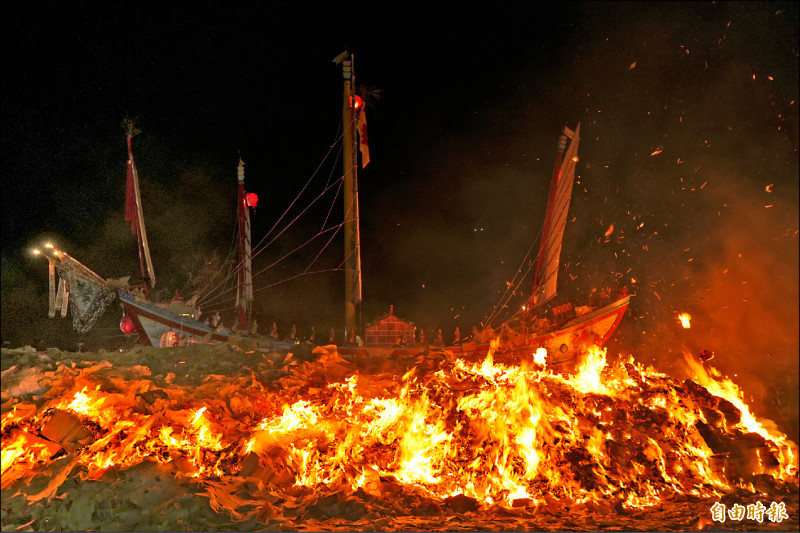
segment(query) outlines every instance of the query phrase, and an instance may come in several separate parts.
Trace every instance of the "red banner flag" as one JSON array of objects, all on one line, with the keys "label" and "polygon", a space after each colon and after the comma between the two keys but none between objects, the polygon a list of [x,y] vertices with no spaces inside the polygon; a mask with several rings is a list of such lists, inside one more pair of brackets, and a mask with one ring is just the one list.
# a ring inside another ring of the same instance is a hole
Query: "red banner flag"
[{"label": "red banner flag", "polygon": [[366,114],[363,108],[359,114],[358,124],[359,146],[362,157],[361,164],[362,169],[370,162],[367,131]]},{"label": "red banner flag", "polygon": [[131,137],[127,136],[127,142],[129,157],[127,167],[127,180],[126,193],[125,216],[125,220],[131,222],[131,230],[133,235],[138,235],[138,220],[135,193],[133,159],[131,147]]}]

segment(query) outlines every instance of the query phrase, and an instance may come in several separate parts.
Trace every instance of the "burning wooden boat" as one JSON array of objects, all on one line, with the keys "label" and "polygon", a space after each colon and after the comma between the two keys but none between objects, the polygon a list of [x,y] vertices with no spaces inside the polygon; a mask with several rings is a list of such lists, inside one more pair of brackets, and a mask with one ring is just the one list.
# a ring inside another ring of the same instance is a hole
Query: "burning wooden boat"
[{"label": "burning wooden boat", "polygon": [[502,340],[502,348],[511,353],[530,356],[543,348],[546,352],[548,365],[568,361],[591,346],[602,346],[616,330],[629,304],[630,296],[624,287],[613,294],[603,293],[603,297],[582,306],[566,303],[546,310],[544,306],[553,300],[557,293],[557,284],[563,236],[566,225],[576,168],[580,138],[580,123],[573,132],[565,126],[560,137],[539,249],[536,259],[531,295],[519,313],[503,323],[497,333],[491,329],[483,332],[478,339],[471,339],[475,345],[462,345],[461,351],[478,351],[485,353],[488,349],[488,342],[499,333]]},{"label": "burning wooden boat", "polygon": [[[148,297],[155,284],[155,275],[144,221],[138,175],[132,151],[132,138],[139,132],[128,118],[122,124],[126,128],[128,154],[125,220],[131,222],[131,231],[137,237],[142,281],[132,285],[127,278],[119,280],[104,278],[65,252],[47,243],[44,252],[34,251],[49,260],[49,314],[53,318],[58,310],[63,318],[69,309],[73,317],[73,327],[79,333],[86,333],[113,302],[118,300],[124,312],[119,328],[127,335],[138,335],[140,343],[159,347],[185,346],[201,342],[225,342],[235,337],[249,338],[262,348],[289,349],[296,347],[297,342],[280,342],[273,338],[256,335],[252,324],[253,286],[250,211],[258,203],[255,193],[246,193],[244,187],[244,163],[239,159],[237,212],[238,232],[236,273],[237,281],[236,304],[236,324],[228,330],[214,323],[199,321],[200,310],[191,299],[187,303],[178,295],[169,303],[156,303]],[[360,149],[362,167],[369,162],[365,119],[362,99],[354,93],[354,76],[352,70],[352,56],[345,51],[333,60],[342,67],[345,84],[343,111],[344,130],[340,138],[343,148],[344,233],[346,292],[346,310],[345,339],[356,334],[355,308],[361,301],[360,283],[361,279],[358,200],[355,160]],[[326,191],[334,188],[329,184]]]},{"label": "burning wooden boat", "polygon": [[[550,303],[557,293],[557,282],[562,244],[575,174],[580,136],[580,124],[574,131],[564,127],[559,143],[538,254],[536,260],[531,296],[521,311],[502,324],[496,331],[490,327],[464,342],[448,346],[431,346],[423,339],[405,339],[402,345],[367,341],[364,346],[340,346],[341,354],[352,356],[370,356],[375,354],[406,355],[431,347],[450,350],[458,354],[473,354],[484,355],[490,350],[490,342],[499,336],[501,340],[499,350],[505,353],[531,358],[538,352],[537,359],[545,358],[541,351],[545,350],[547,365],[553,365],[572,361],[590,346],[602,346],[611,336],[619,325],[630,301],[630,296],[624,287],[614,292],[602,291],[586,305],[578,306],[566,303],[547,310],[544,305]],[[346,281],[353,283],[360,282],[360,276],[347,276]]]},{"label": "burning wooden boat", "polygon": [[[124,312],[119,328],[127,335],[137,334],[142,344],[165,347],[182,346],[199,342],[225,342],[235,335],[253,338],[261,346],[282,349],[295,345],[251,334],[253,289],[250,213],[258,198],[244,189],[244,164],[240,159],[237,173],[238,185],[237,215],[238,223],[237,261],[236,324],[232,331],[199,320],[199,308],[176,298],[165,305],[148,300],[148,292],[156,284],[144,221],[138,175],[131,146],[132,138],[137,132],[132,123],[126,125],[128,155],[127,172],[126,218],[138,243],[142,282],[134,286],[100,276],[67,254],[50,246],[45,255],[50,263],[50,316],[59,309],[63,317],[70,307],[76,332],[85,333],[114,300],[119,300]],[[631,299],[625,289],[583,306],[562,305],[544,310],[556,295],[562,242],[574,181],[580,135],[580,125],[573,131],[565,127],[560,138],[539,249],[536,259],[531,296],[523,310],[501,324],[497,332],[490,327],[464,342],[445,347],[455,353],[486,355],[494,337],[501,337],[500,352],[529,357],[546,352],[548,365],[568,361],[591,345],[602,346],[611,336],[621,321]],[[343,80],[342,135],[344,214],[343,228],[344,240],[345,308],[344,340],[338,351],[345,357],[413,355],[429,348],[423,339],[405,338],[401,343],[370,340],[363,344],[364,333],[356,321],[356,309],[362,302],[358,184],[357,179],[359,150],[362,168],[369,162],[363,101],[356,95],[353,56],[345,51],[333,60],[341,66]]]},{"label": "burning wooden boat", "polygon": [[130,222],[133,235],[137,237],[142,278],[142,282],[130,284],[127,278],[120,280],[103,278],[74,258],[50,244],[45,245],[44,256],[49,260],[49,314],[52,318],[58,311],[63,318],[70,309],[73,319],[73,327],[79,333],[87,333],[113,301],[119,301],[124,312],[119,328],[127,335],[137,334],[141,344],[162,347],[184,346],[200,342],[225,342],[234,337],[249,337],[263,347],[279,349],[291,348],[295,345],[261,337],[256,338],[250,331],[253,296],[251,261],[250,216],[249,210],[255,207],[258,198],[252,193],[246,193],[244,187],[244,163],[240,158],[237,172],[238,188],[238,245],[236,310],[238,322],[229,330],[210,322],[200,322],[200,308],[188,304],[178,295],[169,303],[156,303],[147,298],[156,280],[145,227],[138,175],[132,151],[132,138],[137,132],[132,122],[126,119],[128,159],[125,220]]}]

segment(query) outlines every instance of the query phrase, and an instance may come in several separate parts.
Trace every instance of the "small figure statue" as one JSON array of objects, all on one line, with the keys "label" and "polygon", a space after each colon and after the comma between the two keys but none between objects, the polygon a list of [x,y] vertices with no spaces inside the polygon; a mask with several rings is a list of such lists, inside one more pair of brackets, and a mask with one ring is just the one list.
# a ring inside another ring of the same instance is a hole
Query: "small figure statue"
[{"label": "small figure statue", "polygon": [[278,329],[277,322],[273,322],[270,333],[270,338],[275,341],[277,341],[278,337]]},{"label": "small figure statue", "polygon": [[425,337],[424,329],[421,328],[420,331],[419,339],[419,343],[424,346],[427,342],[426,335]]},{"label": "small figure statue", "polygon": [[334,326],[330,328],[329,337],[329,343],[331,344],[335,344],[335,338],[336,338]]},{"label": "small figure statue", "polygon": [[461,337],[460,328],[457,326],[455,329],[454,335],[454,339],[453,344],[460,344],[461,342]]},{"label": "small figure statue", "polygon": [[290,337],[289,337],[292,342],[296,342],[297,340],[297,335],[296,326],[294,323],[293,325],[290,332]]},{"label": "small figure statue", "polygon": [[308,340],[310,341],[308,342],[315,343],[316,341],[316,333],[315,328],[313,325],[311,329],[311,334]]}]

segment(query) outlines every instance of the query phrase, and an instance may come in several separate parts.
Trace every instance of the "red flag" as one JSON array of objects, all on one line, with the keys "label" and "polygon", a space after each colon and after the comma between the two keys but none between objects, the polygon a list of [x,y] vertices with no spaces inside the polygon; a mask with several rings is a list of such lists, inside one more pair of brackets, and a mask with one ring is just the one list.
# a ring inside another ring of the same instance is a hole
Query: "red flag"
[{"label": "red flag", "polygon": [[127,168],[127,182],[126,193],[125,216],[125,220],[131,222],[131,230],[133,235],[138,235],[138,220],[135,193],[133,159],[131,147],[131,137],[127,136],[127,141],[129,156]]},{"label": "red flag", "polygon": [[359,146],[362,157],[361,165],[363,169],[370,161],[369,152],[367,131],[366,114],[364,109],[362,109],[359,115],[358,124]]}]

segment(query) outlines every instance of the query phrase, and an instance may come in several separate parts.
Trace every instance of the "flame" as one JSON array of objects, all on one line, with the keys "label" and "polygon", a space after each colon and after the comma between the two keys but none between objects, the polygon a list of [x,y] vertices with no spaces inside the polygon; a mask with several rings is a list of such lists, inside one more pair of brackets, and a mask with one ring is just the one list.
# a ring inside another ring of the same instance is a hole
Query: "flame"
[{"label": "flame", "polygon": [[601,378],[601,371],[606,367],[606,348],[602,349],[596,346],[591,346],[584,358],[578,370],[577,374],[572,381],[573,386],[582,393],[604,393],[606,390]]},{"label": "flame", "polygon": [[759,435],[772,444],[773,450],[780,455],[779,462],[781,464],[780,479],[787,479],[797,473],[796,463],[797,459],[797,445],[788,441],[787,436],[776,431],[765,428],[765,423],[774,426],[772,421],[765,420],[761,421],[757,420],[743,399],[744,395],[737,385],[728,378],[723,376],[716,368],[712,367],[708,370],[687,351],[683,351],[684,359],[694,374],[694,379],[713,395],[725,399],[736,407],[741,415],[739,422],[733,425],[734,429],[739,428]]},{"label": "flame", "polygon": [[[438,501],[461,494],[484,506],[546,505],[558,499],[577,503],[613,501],[628,509],[660,504],[666,495],[718,496],[748,483],[730,477],[706,440],[708,430],[729,438],[747,433],[760,434],[768,448],[758,452],[756,473],[784,480],[797,476],[797,447],[768,423],[752,415],[737,385],[685,354],[695,379],[688,385],[636,362],[632,356],[609,361],[607,349],[589,346],[572,374],[544,368],[546,349],[536,350],[532,364],[503,364],[494,360],[503,356],[497,339],[483,359],[466,360],[446,353],[435,370],[413,365],[405,374],[346,373],[337,379],[331,377],[332,362],[306,363],[270,389],[239,378],[213,377],[230,380],[230,388],[212,381],[204,388],[183,387],[172,381],[157,407],[141,401],[139,394],[157,387],[153,381],[67,375],[44,406],[26,408],[24,401],[2,416],[2,486],[34,476],[59,447],[35,436],[54,409],[63,410],[92,430],[92,440],[71,453],[92,477],[112,467],[123,469],[148,461],[174,466],[181,475],[208,488],[214,507],[224,507],[238,518],[253,516],[244,504],[241,509],[219,494],[241,490],[256,469],[243,466],[248,457],[256,459],[276,495],[293,487],[365,493],[379,500],[390,498],[387,486]],[[727,399],[741,414],[740,420],[730,425],[714,403],[700,405],[704,398]],[[252,408],[241,408],[230,391],[251,401]],[[723,423],[712,422],[711,416],[721,416]]]},{"label": "flame", "polygon": [[534,354],[534,362],[541,366],[546,366],[547,351],[544,347],[539,347]]},{"label": "flame", "polygon": [[678,318],[681,323],[682,327],[687,329],[691,327],[690,320],[691,320],[691,316],[687,313],[682,313],[678,315]]}]

